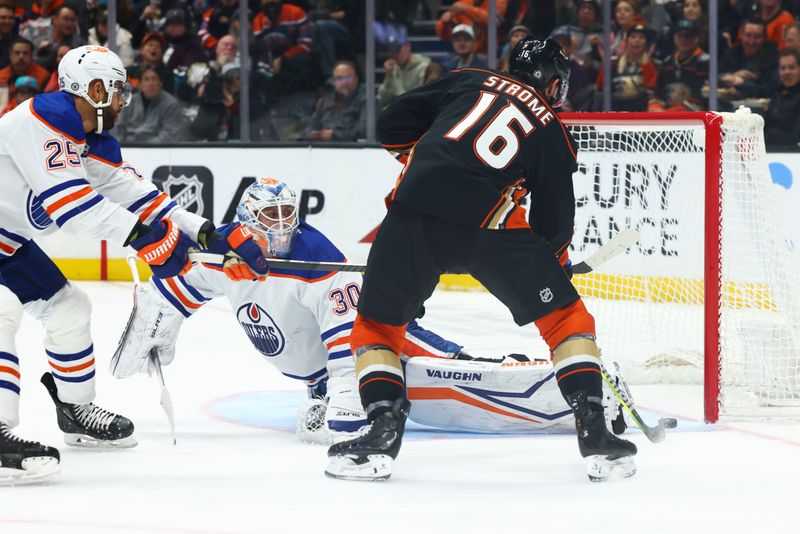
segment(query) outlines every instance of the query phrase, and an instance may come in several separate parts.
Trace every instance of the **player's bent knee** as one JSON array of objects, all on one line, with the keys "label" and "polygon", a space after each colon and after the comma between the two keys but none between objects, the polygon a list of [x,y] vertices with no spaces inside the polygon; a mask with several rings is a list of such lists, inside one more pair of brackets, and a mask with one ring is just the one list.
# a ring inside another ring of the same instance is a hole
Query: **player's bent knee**
[{"label": "player's bent knee", "polygon": [[385,347],[397,354],[401,353],[405,340],[405,333],[406,325],[395,326],[370,320],[365,318],[359,314],[356,318],[351,332],[350,339],[351,348],[354,355],[358,357],[363,352],[370,347]]},{"label": "player's bent knee", "polygon": [[535,321],[535,323],[548,347],[553,351],[566,340],[573,336],[584,336],[588,335],[594,338],[595,334],[595,320],[585,307],[580,298],[570,305],[551,312]]},{"label": "player's bent knee", "polygon": [[23,312],[23,306],[15,295],[4,286],[0,286],[0,334],[14,336],[20,326]]},{"label": "player's bent knee", "polygon": [[80,335],[89,332],[91,317],[91,303],[87,294],[73,284],[69,283],[50,299],[48,313],[44,315],[42,321],[46,329],[51,335],[55,333],[62,335]]}]

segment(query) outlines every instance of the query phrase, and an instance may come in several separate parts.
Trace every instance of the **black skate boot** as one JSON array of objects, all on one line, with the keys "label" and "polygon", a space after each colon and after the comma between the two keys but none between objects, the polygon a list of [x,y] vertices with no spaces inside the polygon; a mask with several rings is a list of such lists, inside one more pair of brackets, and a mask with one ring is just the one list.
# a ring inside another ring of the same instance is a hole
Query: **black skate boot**
[{"label": "black skate boot", "polygon": [[328,477],[350,480],[379,481],[388,479],[391,475],[393,461],[399,453],[406,420],[410,409],[410,403],[405,399],[397,399],[391,411],[380,415],[373,421],[369,430],[366,434],[355,439],[334,444],[327,450],[330,461],[325,473]]},{"label": "black skate boot", "polygon": [[0,486],[31,483],[40,481],[59,473],[60,454],[58,450],[52,447],[45,446],[37,442],[24,440],[15,435],[5,423],[0,423]]},{"label": "black skate boot", "polygon": [[54,379],[50,373],[43,373],[41,381],[47,389],[56,406],[57,418],[59,427],[65,434],[65,443],[70,446],[93,448],[131,448],[137,446],[137,441],[133,435],[134,427],[133,423],[125,417],[103,409],[92,403],[80,404],[74,404],[63,402],[58,398],[56,385]]},{"label": "black skate boot", "polygon": [[637,452],[637,448],[633,443],[615,436],[609,432],[600,399],[595,402],[588,399],[584,391],[580,391],[569,398],[569,403],[572,408],[576,423],[576,428],[580,453],[587,461],[587,472],[591,481],[602,481],[607,479],[613,474],[618,474],[625,478],[632,476],[636,473],[636,468],[632,458]]}]

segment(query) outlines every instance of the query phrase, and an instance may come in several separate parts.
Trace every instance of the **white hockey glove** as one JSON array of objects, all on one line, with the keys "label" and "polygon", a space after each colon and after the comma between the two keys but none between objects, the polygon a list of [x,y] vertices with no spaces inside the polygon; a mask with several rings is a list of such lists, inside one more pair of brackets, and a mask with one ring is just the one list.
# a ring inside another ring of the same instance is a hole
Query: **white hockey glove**
[{"label": "white hockey glove", "polygon": [[127,378],[139,372],[152,373],[150,354],[152,348],[158,349],[159,359],[162,366],[167,365],[174,359],[176,340],[184,317],[168,304],[150,285],[151,284],[137,286],[134,307],[125,330],[122,335],[116,351],[111,359],[110,371],[116,378]]}]

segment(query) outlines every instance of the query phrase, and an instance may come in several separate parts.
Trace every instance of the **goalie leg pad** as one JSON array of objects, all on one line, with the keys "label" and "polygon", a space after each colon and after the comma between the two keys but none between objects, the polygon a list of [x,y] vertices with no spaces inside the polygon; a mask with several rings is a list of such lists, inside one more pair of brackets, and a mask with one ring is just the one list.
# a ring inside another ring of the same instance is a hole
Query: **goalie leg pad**
[{"label": "goalie leg pad", "polygon": [[72,283],[68,283],[48,300],[39,300],[25,304],[25,309],[42,323],[46,331],[45,347],[52,373],[55,379],[59,397],[62,401],[75,404],[84,404],[92,401],[95,396],[95,362],[90,328],[91,304],[87,295]]}]

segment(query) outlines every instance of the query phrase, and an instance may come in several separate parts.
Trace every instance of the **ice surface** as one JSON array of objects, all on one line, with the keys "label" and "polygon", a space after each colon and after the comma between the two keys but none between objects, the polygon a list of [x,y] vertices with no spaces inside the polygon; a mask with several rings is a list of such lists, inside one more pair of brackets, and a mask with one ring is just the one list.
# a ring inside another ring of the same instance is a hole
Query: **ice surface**
[{"label": "ice surface", "polygon": [[[166,419],[159,405],[159,387],[155,379],[142,376],[119,382],[105,371],[130,307],[130,283],[80,283],[94,303],[93,328],[98,370],[98,404],[133,418],[140,445],[128,451],[98,452],[68,448],[62,443],[51,404],[37,378],[46,370],[41,328],[27,316],[17,341],[23,376],[21,436],[60,446],[63,472],[48,485],[0,488],[0,533],[217,533],[221,532],[408,533],[478,532],[482,533],[649,532],[798,532],[795,507],[800,460],[800,425],[748,424],[702,425],[701,389],[694,386],[650,386],[633,388],[639,404],[651,424],[660,415],[677,416],[680,425],[659,445],[650,444],[640,432],[629,433],[639,448],[637,475],[631,479],[600,484],[589,483],[573,435],[557,434],[534,436],[476,436],[411,429],[390,482],[373,484],[330,480],[324,476],[325,448],[298,443],[291,431],[294,409],[303,399],[303,386],[279,374],[252,349],[224,300],[214,301],[183,325],[176,361],[164,371],[173,398],[177,424],[177,446],[172,446]],[[476,355],[516,351],[540,356],[546,353],[529,328],[516,328],[504,308],[485,293],[437,293],[428,305],[424,325],[463,344]]]}]

